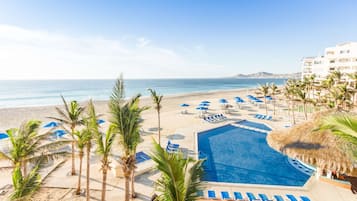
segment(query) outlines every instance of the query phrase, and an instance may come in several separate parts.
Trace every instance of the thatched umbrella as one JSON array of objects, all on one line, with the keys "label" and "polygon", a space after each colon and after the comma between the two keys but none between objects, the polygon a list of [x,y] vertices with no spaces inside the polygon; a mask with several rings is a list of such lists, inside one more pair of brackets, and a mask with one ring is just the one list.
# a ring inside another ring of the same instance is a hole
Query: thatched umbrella
[{"label": "thatched umbrella", "polygon": [[357,168],[356,166],[357,162],[355,154],[357,147],[349,142],[334,135],[329,131],[316,131],[317,126],[318,128],[320,118],[322,114],[314,116],[313,120],[305,122],[288,129],[274,131],[268,135],[267,140],[269,145],[275,149],[293,158],[297,158],[308,164],[313,165],[319,168],[357,176]]}]

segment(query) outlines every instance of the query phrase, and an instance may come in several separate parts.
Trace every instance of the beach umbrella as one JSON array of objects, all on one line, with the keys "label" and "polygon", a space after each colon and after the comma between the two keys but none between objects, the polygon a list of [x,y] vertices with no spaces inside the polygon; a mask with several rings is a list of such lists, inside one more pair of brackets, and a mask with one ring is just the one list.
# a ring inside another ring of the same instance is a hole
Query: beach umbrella
[{"label": "beach umbrella", "polygon": [[345,173],[355,176],[357,176],[357,159],[354,153],[357,147],[343,138],[336,136],[327,130],[323,131],[318,131],[314,130],[318,127],[321,117],[325,115],[320,114],[316,116],[311,120],[295,126],[291,128],[272,131],[267,137],[268,144],[273,148],[292,158],[297,158],[306,163],[317,167],[323,169]]},{"label": "beach umbrella", "polygon": [[188,104],[184,103],[179,105],[182,107],[188,107],[190,105]]},{"label": "beach umbrella", "polygon": [[50,122],[44,126],[42,127],[47,128],[51,128],[59,126],[59,123],[53,121],[51,122]]},{"label": "beach umbrella", "polygon": [[200,103],[205,103],[208,104],[212,102],[209,101],[205,100]]},{"label": "beach umbrella", "polygon": [[0,133],[0,140],[5,139],[9,137],[6,133]]},{"label": "beach umbrella", "polygon": [[[184,108],[191,106],[189,104],[183,103],[179,105],[182,107],[186,107]],[[184,114],[187,114],[187,110],[185,110],[180,113]]]},{"label": "beach umbrella", "polygon": [[97,124],[101,124],[105,123],[105,120],[101,119],[98,119],[97,122]]},{"label": "beach umbrella", "polygon": [[60,138],[61,137],[67,133],[65,130],[56,130],[53,132],[56,136],[56,137]]},{"label": "beach umbrella", "polygon": [[229,102],[225,99],[221,99],[220,98],[219,103],[224,104],[228,103]]}]

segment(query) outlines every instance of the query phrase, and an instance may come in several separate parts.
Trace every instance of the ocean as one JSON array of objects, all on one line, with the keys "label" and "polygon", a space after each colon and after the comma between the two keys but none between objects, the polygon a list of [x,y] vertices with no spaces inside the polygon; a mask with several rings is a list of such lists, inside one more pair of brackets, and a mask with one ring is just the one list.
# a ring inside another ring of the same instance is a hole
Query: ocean
[{"label": "ocean", "polygon": [[[115,80],[0,80],[0,108],[32,106],[53,105],[63,104],[59,96],[62,95],[68,100],[84,101],[91,98],[94,100],[108,100],[115,82]],[[125,80],[125,92],[127,97],[140,93],[144,96],[149,96],[147,88],[153,88],[159,93],[165,95],[172,95],[196,92],[204,92],[220,90],[226,90],[248,88],[256,88],[258,84],[271,83],[278,85],[283,85],[286,79],[240,79],[228,78],[226,79],[129,79]]]}]

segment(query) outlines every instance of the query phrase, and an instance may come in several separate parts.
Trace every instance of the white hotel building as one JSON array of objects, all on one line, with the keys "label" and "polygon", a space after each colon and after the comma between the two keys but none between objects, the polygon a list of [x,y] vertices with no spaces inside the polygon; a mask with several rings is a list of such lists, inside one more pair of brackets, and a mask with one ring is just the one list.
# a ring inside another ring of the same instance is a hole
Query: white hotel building
[{"label": "white hotel building", "polygon": [[345,43],[337,45],[334,47],[330,47],[326,48],[323,56],[313,57],[306,57],[302,59],[302,78],[309,75],[316,74],[316,81],[324,80],[329,73],[335,71],[339,71],[345,75],[342,79],[348,80],[348,76],[346,74],[357,72],[357,42],[348,42],[350,43]]}]

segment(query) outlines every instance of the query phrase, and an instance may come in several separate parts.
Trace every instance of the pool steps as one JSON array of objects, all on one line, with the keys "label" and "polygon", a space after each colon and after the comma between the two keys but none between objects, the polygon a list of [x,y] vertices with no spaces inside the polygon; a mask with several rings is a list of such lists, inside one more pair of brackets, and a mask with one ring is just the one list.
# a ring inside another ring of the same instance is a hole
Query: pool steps
[{"label": "pool steps", "polygon": [[298,170],[306,174],[311,176],[315,171],[315,168],[312,167],[307,165],[308,164],[305,164],[297,159],[288,158],[288,162],[294,167]]}]

